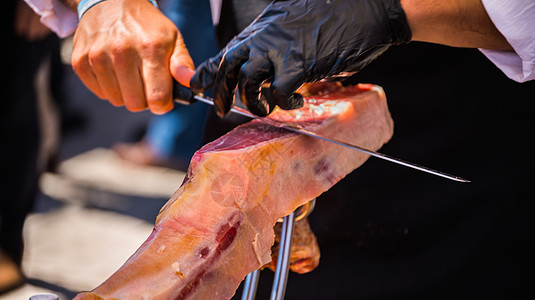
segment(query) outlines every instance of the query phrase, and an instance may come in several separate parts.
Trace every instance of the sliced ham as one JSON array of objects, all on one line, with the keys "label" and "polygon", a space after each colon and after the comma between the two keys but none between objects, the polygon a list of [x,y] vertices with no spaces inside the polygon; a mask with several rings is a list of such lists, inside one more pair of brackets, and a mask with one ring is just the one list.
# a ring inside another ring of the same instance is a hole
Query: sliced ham
[{"label": "sliced ham", "polygon": [[[271,248],[274,243],[274,226],[277,220],[324,192],[366,160],[368,155],[319,140],[267,125],[259,120],[254,120],[237,128],[199,150],[193,157],[185,180],[159,213],[152,233],[134,254],[108,279],[93,291],[78,295],[77,299],[228,299],[232,297],[240,283],[248,273],[271,262]],[[322,82],[310,85],[300,91],[305,95],[305,106],[299,110],[289,111],[276,110],[270,117],[287,123],[297,123],[312,131],[374,150],[378,149],[392,137],[393,124],[382,89],[378,86],[362,85],[343,87],[339,84]]]}]

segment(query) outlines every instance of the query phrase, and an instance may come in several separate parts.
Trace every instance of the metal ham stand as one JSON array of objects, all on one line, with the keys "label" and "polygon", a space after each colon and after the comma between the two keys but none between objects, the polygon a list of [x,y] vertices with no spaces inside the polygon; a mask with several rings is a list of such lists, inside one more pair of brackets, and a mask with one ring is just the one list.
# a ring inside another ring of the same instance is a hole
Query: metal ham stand
[{"label": "metal ham stand", "polygon": [[[315,204],[315,198],[304,205],[300,207],[287,216],[282,219],[282,226],[278,256],[274,278],[270,298],[270,300],[282,300],[284,298],[288,277],[290,262],[290,256],[293,237],[294,223],[309,215],[313,209]],[[242,296],[241,300],[254,300],[260,274],[260,270],[255,270],[247,275],[245,279]]]}]

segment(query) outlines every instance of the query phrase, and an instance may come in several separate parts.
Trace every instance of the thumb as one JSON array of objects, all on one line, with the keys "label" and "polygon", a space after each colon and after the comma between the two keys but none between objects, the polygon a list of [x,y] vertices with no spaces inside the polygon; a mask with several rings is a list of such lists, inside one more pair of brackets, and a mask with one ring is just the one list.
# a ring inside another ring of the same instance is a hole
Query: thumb
[{"label": "thumb", "polygon": [[185,45],[181,35],[179,32],[177,39],[174,50],[171,56],[170,61],[170,71],[175,80],[176,80],[182,85],[188,87],[190,86],[190,80],[195,72],[194,64]]}]

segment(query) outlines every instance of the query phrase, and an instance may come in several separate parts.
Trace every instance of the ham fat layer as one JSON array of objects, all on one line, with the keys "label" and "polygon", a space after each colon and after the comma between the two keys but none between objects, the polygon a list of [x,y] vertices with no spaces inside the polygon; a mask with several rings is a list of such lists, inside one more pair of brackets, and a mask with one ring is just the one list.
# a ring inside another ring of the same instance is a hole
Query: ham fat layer
[{"label": "ham fat layer", "polygon": [[[271,248],[274,242],[274,226],[277,220],[326,191],[367,159],[368,155],[326,142],[267,125],[258,120],[254,120],[237,128],[215,141],[204,146],[193,157],[185,180],[159,213],[152,233],[134,254],[108,279],[93,291],[78,295],[76,299],[228,299],[232,297],[240,283],[248,273],[263,266],[271,261]],[[270,117],[289,123],[297,123],[319,134],[348,142],[376,151],[392,137],[393,124],[382,88],[368,85],[344,87],[336,83],[320,83],[310,84],[300,91],[305,95],[305,106],[299,110],[289,111],[276,110]]]}]

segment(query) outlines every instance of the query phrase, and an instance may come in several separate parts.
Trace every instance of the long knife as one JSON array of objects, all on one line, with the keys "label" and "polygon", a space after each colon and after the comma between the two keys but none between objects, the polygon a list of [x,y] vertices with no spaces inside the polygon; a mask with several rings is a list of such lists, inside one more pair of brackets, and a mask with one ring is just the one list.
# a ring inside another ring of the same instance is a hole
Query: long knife
[{"label": "long knife", "polygon": [[[267,117],[262,117],[255,115],[244,109],[234,106],[229,110],[233,113],[238,114],[253,119],[258,119],[273,126],[285,129],[322,140],[365,153],[371,156],[411,168],[458,182],[468,183],[471,181],[466,179],[426,167],[374,151],[363,148],[359,146],[344,142],[334,138],[328,138],[317,134],[297,125],[284,123]],[[173,95],[176,102],[183,104],[191,104],[192,102],[199,101],[214,106],[214,101],[206,96],[196,95],[188,88],[181,85],[177,82],[174,82]]]}]

